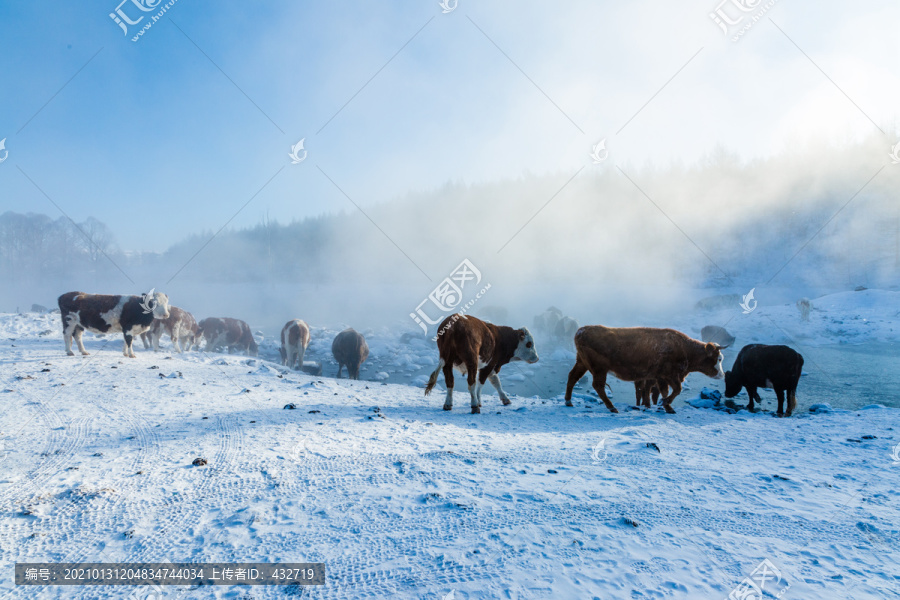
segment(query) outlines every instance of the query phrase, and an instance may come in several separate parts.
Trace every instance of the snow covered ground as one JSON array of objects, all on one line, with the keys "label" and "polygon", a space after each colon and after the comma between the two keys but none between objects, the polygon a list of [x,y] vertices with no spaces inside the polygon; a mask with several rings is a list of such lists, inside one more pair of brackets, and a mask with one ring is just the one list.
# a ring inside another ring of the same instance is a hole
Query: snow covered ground
[{"label": "snow covered ground", "polygon": [[[360,381],[334,380],[329,337],[338,329],[315,329],[308,359],[324,362],[323,377],[287,372],[268,359],[278,356],[270,337],[263,342],[259,359],[228,355],[155,353],[138,350],[137,360],[121,356],[121,336],[85,337],[90,357],[65,357],[57,315],[0,315],[0,570],[0,598],[148,598],[148,588],[14,588],[11,567],[16,561],[211,561],[325,562],[328,585],[302,591],[307,598],[726,598],[766,559],[780,571],[781,581],[767,581],[764,597],[867,599],[900,598],[900,490],[900,440],[895,351],[899,331],[898,293],[869,290],[815,299],[810,323],[802,323],[794,306],[762,306],[747,316],[738,311],[727,326],[737,337],[736,347],[756,341],[799,344],[804,355],[833,358],[807,363],[799,392],[801,410],[792,418],[695,408],[686,402],[719,382],[692,375],[672,414],[625,410],[634,400],[630,384],[612,384],[621,414],[609,414],[583,381],[574,408],[564,408],[560,395],[572,356],[570,349],[546,346],[537,365],[506,367],[503,386],[520,395],[504,408],[494,394],[485,398],[482,415],[471,415],[461,393],[454,412],[442,412],[443,393],[424,398],[418,385],[437,360],[433,342],[385,330],[366,332],[373,352]],[[292,590],[270,587],[164,588],[164,598],[285,598]],[[689,333],[705,324],[725,324],[735,311],[689,315],[674,325]],[[839,368],[862,373],[851,403]],[[812,413],[807,408],[816,401],[854,408]],[[881,369],[866,347],[890,354]],[[763,390],[767,410],[774,409],[773,393]],[[208,465],[191,466],[198,456]]]}]

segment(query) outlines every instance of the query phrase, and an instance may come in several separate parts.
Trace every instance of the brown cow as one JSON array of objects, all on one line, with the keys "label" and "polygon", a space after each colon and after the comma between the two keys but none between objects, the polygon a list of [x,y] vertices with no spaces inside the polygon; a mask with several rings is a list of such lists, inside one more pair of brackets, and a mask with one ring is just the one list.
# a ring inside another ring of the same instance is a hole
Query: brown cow
[{"label": "brown cow", "polygon": [[333,342],[332,347],[333,355],[339,366],[336,377],[340,378],[343,367],[347,366],[348,376],[351,379],[359,379],[359,372],[361,364],[368,358],[369,349],[364,337],[353,329],[349,328],[337,334]]},{"label": "brown cow", "polygon": [[71,346],[74,339],[82,355],[88,355],[82,341],[83,330],[101,333],[122,332],[124,337],[124,356],[135,358],[132,345],[134,336],[144,333],[156,319],[164,319],[169,317],[168,297],[161,292],[153,292],[141,296],[131,295],[105,295],[70,292],[62,295],[57,299],[62,320],[65,347],[68,355],[74,355]]},{"label": "brown cow", "polygon": [[471,316],[456,314],[446,318],[439,327],[437,342],[440,359],[437,367],[431,375],[425,389],[425,396],[429,394],[436,384],[439,373],[443,370],[447,393],[443,410],[452,410],[452,396],[454,384],[453,367],[457,368],[466,377],[471,398],[471,414],[480,414],[481,400],[481,390],[488,379],[498,392],[503,405],[509,405],[511,401],[502,389],[498,374],[502,366],[512,361],[522,360],[531,364],[537,362],[538,358],[531,333],[525,328],[517,329],[491,324]]},{"label": "brown cow", "polygon": [[219,351],[223,346],[227,346],[229,353],[237,349],[243,350],[247,355],[258,356],[258,347],[248,324],[241,320],[230,318],[207,318],[200,321],[198,334],[196,339],[198,344],[201,337],[204,337],[207,341],[204,352]]},{"label": "brown cow", "polygon": [[141,339],[146,350],[152,347],[155,352],[159,351],[159,341],[164,333],[169,335],[176,351],[180,353],[191,350],[194,345],[199,343],[199,328],[193,316],[189,312],[174,306],[169,306],[170,316],[165,319],[154,320],[148,331],[141,334]]},{"label": "brown cow", "polygon": [[569,374],[565,396],[566,406],[573,406],[571,399],[574,386],[588,370],[592,373],[592,385],[610,412],[618,412],[608,397],[605,390],[607,373],[611,373],[621,380],[636,382],[653,379],[659,386],[669,386],[672,391],[663,398],[663,406],[667,413],[675,413],[671,406],[674,398],[681,392],[682,382],[688,373],[696,371],[717,379],[725,378],[721,367],[722,357],[719,346],[713,343],[703,343],[675,330],[640,327],[628,328],[609,328],[602,326],[586,326],[579,329],[575,336],[576,362]]},{"label": "brown cow", "polygon": [[303,321],[299,319],[293,319],[285,324],[281,332],[281,352],[282,364],[296,370],[302,369],[304,360],[305,353],[310,341],[310,333],[308,325]]}]

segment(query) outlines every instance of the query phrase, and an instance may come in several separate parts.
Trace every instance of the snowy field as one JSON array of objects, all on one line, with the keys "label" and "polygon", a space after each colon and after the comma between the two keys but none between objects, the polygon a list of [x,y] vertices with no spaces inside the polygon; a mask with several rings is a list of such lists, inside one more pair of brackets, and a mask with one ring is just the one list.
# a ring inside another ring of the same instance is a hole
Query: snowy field
[{"label": "snowy field", "polygon": [[[620,414],[609,414],[582,380],[573,408],[564,408],[561,393],[574,354],[564,346],[538,345],[541,361],[531,366],[508,365],[501,374],[506,389],[519,395],[505,408],[487,386],[482,415],[469,415],[467,394],[457,394],[454,412],[442,412],[442,390],[425,399],[420,386],[437,361],[436,346],[427,338],[401,339],[402,330],[365,331],[373,351],[359,381],[334,380],[329,341],[339,327],[315,329],[307,359],[322,362],[326,371],[318,377],[283,371],[271,331],[262,341],[260,358],[192,353],[151,352],[136,344],[138,359],[123,358],[121,336],[84,336],[89,356],[65,357],[58,315],[0,315],[0,568],[10,575],[15,561],[189,562],[325,562],[328,585],[304,590],[267,587],[164,588],[162,598],[483,598],[727,598],[766,559],[780,571],[780,581],[768,580],[762,598],[900,599],[900,415],[896,349],[900,332],[900,293],[870,290],[816,298],[810,322],[801,322],[794,306],[761,306],[749,316],[730,308],[663,323],[695,335],[704,324],[725,325],[738,338],[725,363],[747,342],[790,343],[807,356],[795,417],[775,420],[770,412],[712,410],[698,398],[701,388],[720,389],[722,384],[694,374],[674,406],[678,414],[630,410],[634,387],[610,379]],[[0,579],[0,598],[148,598],[149,588],[15,588],[9,575]],[[774,393],[762,389],[765,410],[774,410]]]}]

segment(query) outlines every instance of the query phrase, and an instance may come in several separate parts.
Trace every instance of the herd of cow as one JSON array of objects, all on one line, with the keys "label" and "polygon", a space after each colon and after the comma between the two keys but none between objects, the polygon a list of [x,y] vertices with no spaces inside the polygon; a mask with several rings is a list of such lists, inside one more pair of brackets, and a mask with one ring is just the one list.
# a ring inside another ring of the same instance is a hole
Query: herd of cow
[{"label": "herd of cow", "polygon": [[[804,363],[801,355],[787,346],[747,345],[738,353],[731,371],[722,372],[723,350],[735,341],[722,327],[708,326],[701,331],[702,342],[673,329],[643,327],[611,328],[598,325],[579,327],[575,321],[552,307],[534,319],[535,329],[574,341],[576,361],[568,376],[565,394],[565,406],[572,406],[573,389],[579,380],[590,371],[593,388],[610,412],[618,412],[606,394],[607,374],[634,383],[636,403],[648,408],[662,397],[662,408],[673,414],[672,401],[682,390],[682,383],[690,372],[699,372],[715,379],[725,379],[725,397],[732,398],[746,387],[750,410],[754,410],[754,401],[761,402],[757,388],[774,388],[778,401],[777,416],[790,416],[796,407],[796,390]],[[101,295],[70,292],[58,297],[66,351],[71,356],[73,339],[82,354],[87,355],[81,338],[85,329],[97,333],[123,332],[125,357],[135,357],[132,346],[134,337],[140,335],[145,347],[158,350],[161,336],[168,334],[177,352],[188,351],[206,339],[204,351],[237,350],[256,356],[259,348],[247,323],[238,319],[210,317],[197,322],[189,312],[169,305],[167,295],[157,292],[140,296]],[[504,406],[512,403],[500,384],[499,370],[511,361],[538,362],[533,335],[525,328],[515,329],[461,313],[446,318],[438,328],[439,363],[426,384],[425,396],[433,390],[442,371],[447,391],[444,410],[453,409],[454,368],[466,377],[473,415],[481,412],[481,388],[490,380]],[[358,379],[360,367],[370,352],[363,336],[351,328],[337,334],[331,348],[338,367],[337,378],[346,365],[350,379]],[[310,328],[301,319],[292,319],[281,328],[281,364],[301,370],[310,340]],[[489,315],[495,320],[504,315]]]}]

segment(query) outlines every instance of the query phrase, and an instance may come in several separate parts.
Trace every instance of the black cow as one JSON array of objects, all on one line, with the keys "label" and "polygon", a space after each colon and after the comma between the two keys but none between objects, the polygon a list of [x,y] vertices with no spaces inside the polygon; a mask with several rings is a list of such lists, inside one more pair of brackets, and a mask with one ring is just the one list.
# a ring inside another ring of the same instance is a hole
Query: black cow
[{"label": "black cow", "polygon": [[[746,388],[749,398],[748,410],[754,411],[754,400],[763,403],[756,388],[774,388],[778,401],[777,415],[790,417],[796,406],[796,391],[804,362],[801,354],[786,346],[778,345],[751,344],[743,347],[737,356],[731,370],[725,373],[725,396],[731,398],[737,395],[742,387]],[[783,412],[786,391],[788,400],[787,413]]]}]

